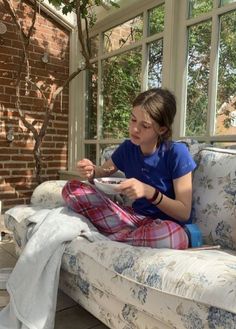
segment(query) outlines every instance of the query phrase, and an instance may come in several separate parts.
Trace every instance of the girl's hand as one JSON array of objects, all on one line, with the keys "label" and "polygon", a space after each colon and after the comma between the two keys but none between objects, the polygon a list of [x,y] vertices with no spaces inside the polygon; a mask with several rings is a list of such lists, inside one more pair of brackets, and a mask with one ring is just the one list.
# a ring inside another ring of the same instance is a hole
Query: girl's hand
[{"label": "girl's hand", "polygon": [[125,195],[132,200],[135,200],[142,197],[151,198],[152,198],[153,194],[155,190],[152,186],[146,184],[134,178],[130,178],[132,179],[128,179],[120,183],[116,188],[117,191]]},{"label": "girl's hand", "polygon": [[79,161],[78,161],[76,166],[79,174],[82,178],[88,179],[92,178],[94,174],[95,166],[89,159],[83,159]]}]

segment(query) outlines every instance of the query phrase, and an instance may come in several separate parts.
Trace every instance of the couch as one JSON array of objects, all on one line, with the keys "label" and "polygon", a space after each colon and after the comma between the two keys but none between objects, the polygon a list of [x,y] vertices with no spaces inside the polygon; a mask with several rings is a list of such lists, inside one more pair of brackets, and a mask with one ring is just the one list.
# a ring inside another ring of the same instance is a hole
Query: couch
[{"label": "couch", "polygon": [[[197,164],[193,177],[193,220],[201,229],[204,243],[208,248],[190,248],[186,250],[154,249],[142,247],[133,247],[123,243],[113,242],[107,239],[91,242],[83,237],[79,237],[67,243],[62,259],[60,278],[60,287],[63,291],[110,328],[115,329],[230,329],[236,328],[236,150],[215,148],[193,142],[190,145],[190,151],[193,155]],[[34,190],[31,199],[31,205],[21,207],[19,212],[10,210],[5,215],[5,225],[13,232],[16,243],[21,250],[27,241],[27,232],[33,224],[27,218],[31,206],[37,209],[66,206],[61,196],[61,190],[66,180],[44,182]]]}]

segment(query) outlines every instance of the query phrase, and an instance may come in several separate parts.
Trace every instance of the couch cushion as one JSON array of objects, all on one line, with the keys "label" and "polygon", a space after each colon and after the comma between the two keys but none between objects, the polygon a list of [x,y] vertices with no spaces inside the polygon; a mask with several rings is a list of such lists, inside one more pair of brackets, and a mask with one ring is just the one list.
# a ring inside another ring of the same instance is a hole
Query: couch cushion
[{"label": "couch cushion", "polygon": [[67,181],[65,180],[49,180],[51,181],[46,181],[42,183],[34,189],[30,202],[32,203],[30,204],[36,206],[40,206],[43,208],[49,208],[51,209],[57,207],[64,206],[65,204],[61,193],[63,188]]},{"label": "couch cushion", "polygon": [[196,140],[189,138],[185,138],[187,139],[178,140],[177,142],[183,143],[186,144],[189,150],[189,151],[193,158],[195,162],[198,162],[199,158],[198,157],[198,153],[203,149],[207,147],[210,147],[210,145],[204,142],[199,142]]},{"label": "couch cushion", "polygon": [[[132,305],[155,318],[162,314],[164,319],[168,319],[169,307],[180,307],[188,301],[195,304],[199,312],[205,306],[219,309],[236,314],[235,275],[235,252],[229,253],[222,250],[189,250],[154,249],[142,247],[133,247],[123,243],[108,241],[104,241],[93,243],[88,243],[79,239],[68,245],[63,257],[62,268],[76,275],[76,281],[80,292],[90,295],[89,287],[92,285],[105,293],[109,293],[127,305]],[[197,325],[193,328],[204,328]],[[227,326],[223,328],[232,328]]]},{"label": "couch cushion", "polygon": [[203,234],[204,243],[215,244],[219,244],[225,248],[236,249],[236,165],[236,151],[216,148],[207,148],[200,151],[198,155],[198,166],[194,173],[193,184],[193,218],[195,222],[197,222]]},{"label": "couch cushion", "polygon": [[[163,319],[167,324],[167,328],[221,328],[230,329],[234,327],[236,316],[235,275],[236,267],[236,252],[228,252],[221,250],[184,250],[158,249],[139,247],[133,247],[123,243],[110,241],[104,237],[103,241],[91,243],[86,239],[79,237],[67,244],[62,263],[63,269],[74,275],[73,289],[84,296],[88,303],[95,294],[99,295],[99,305],[104,303],[104,296],[108,297],[106,302],[111,303],[110,296],[115,298],[123,306],[122,313],[123,318],[132,324],[134,320],[133,315],[137,316],[137,310],[155,319]],[[165,328],[161,326],[150,326],[145,321],[143,326],[130,325],[119,327],[133,329],[140,328]],[[67,281],[65,285],[70,286],[71,282]],[[213,326],[216,320],[219,326]],[[116,328],[112,324],[110,328]]]}]

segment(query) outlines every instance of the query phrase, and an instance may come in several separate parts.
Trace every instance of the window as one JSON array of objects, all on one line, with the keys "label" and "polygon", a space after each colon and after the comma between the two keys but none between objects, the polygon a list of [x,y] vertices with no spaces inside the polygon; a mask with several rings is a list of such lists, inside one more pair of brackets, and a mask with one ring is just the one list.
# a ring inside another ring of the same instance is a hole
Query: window
[{"label": "window", "polygon": [[162,80],[163,42],[164,18],[164,2],[160,0],[158,6],[144,8],[136,15],[116,25],[100,31],[101,32],[91,38],[91,46],[93,50],[93,72],[87,73],[86,80],[88,95],[86,106],[84,152],[85,156],[98,162],[104,147],[121,141],[128,136],[128,125],[132,102],[136,95],[142,90],[144,85],[150,87],[161,86]]},{"label": "window", "polygon": [[[81,78],[78,95],[80,111],[72,116],[71,145],[70,168],[74,169],[74,164],[78,158],[87,157],[99,164],[102,151],[105,147],[119,143],[128,136],[127,128],[133,99],[141,91],[152,87],[161,86],[167,87],[175,93],[177,99],[178,111],[174,128],[174,138],[191,137],[201,141],[230,144],[236,141],[236,56],[234,51],[236,42],[236,0],[185,0],[181,1],[171,0],[136,0],[127,0],[125,9],[122,7],[109,18],[109,15],[96,25],[91,34],[91,48],[93,52],[93,70],[85,75],[83,84]],[[79,95],[86,95],[85,99]]]},{"label": "window", "polygon": [[236,79],[236,57],[234,49],[236,42],[236,1],[196,0],[188,1],[187,17],[184,23],[187,37],[186,44],[186,50],[187,66],[184,62],[182,65],[186,65],[186,77],[182,87],[182,93],[184,101],[182,105],[185,109],[185,116],[182,112],[182,127],[181,136],[188,136],[216,144],[220,142],[236,141],[236,91],[235,87]]}]

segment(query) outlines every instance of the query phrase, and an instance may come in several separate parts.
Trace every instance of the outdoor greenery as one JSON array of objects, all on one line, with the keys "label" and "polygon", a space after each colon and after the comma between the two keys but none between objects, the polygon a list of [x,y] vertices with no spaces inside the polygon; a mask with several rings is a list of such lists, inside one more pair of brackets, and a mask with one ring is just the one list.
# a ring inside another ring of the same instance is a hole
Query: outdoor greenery
[{"label": "outdoor greenery", "polygon": [[193,135],[203,135],[206,130],[207,116],[208,94],[210,55],[211,29],[211,21],[207,21],[189,28],[188,39],[189,44],[188,49],[188,69],[187,92],[186,126],[186,135],[192,136]]},{"label": "outdoor greenery", "polygon": [[[205,134],[207,122],[209,96],[208,96],[210,72],[210,59],[212,28],[212,21],[211,19],[189,27],[188,32],[188,69],[187,92],[186,125],[186,135],[191,136],[200,136]],[[235,97],[236,67],[236,57],[235,53],[236,35],[236,10],[220,16],[220,30],[218,42],[218,58],[214,58],[218,66],[217,71],[218,75],[216,83],[217,85],[217,93],[216,108],[211,108],[210,111],[216,111],[216,120],[219,115],[223,114],[218,112],[223,103],[226,110],[222,113],[225,115],[224,124],[225,128],[229,128],[230,124],[230,110],[235,109],[235,104],[231,104],[230,97]],[[190,17],[196,17],[211,10],[213,5],[212,0],[205,1],[201,0],[191,1],[190,11],[189,13]]]},{"label": "outdoor greenery", "polygon": [[128,123],[133,100],[140,91],[141,89],[141,48],[134,49],[136,50],[123,53],[119,56],[115,56],[103,61],[103,113],[102,118],[103,122],[102,137],[121,138],[128,137]]},{"label": "outdoor greenery", "polygon": [[[223,15],[221,18],[221,27],[219,49],[219,63],[218,82],[218,86],[217,109],[226,101],[227,102],[231,96],[235,97],[236,75],[236,56],[235,52],[236,38],[236,11]],[[224,122],[225,126],[229,127],[231,117],[227,116]],[[227,112],[226,115],[230,115]],[[235,102],[234,105],[234,110],[235,108]]]},{"label": "outdoor greenery", "polygon": [[[129,26],[129,31],[120,38],[118,43],[114,41],[115,36],[111,31],[119,29],[116,26],[103,34],[106,41],[105,51],[117,50],[111,46],[116,43],[124,48],[124,53],[110,57],[102,61],[102,74],[101,78],[102,84],[101,95],[98,95],[97,82],[90,91],[89,96],[90,101],[87,110],[87,123],[90,119],[89,130],[89,139],[104,138],[115,138],[120,139],[127,136],[127,127],[132,101],[141,88],[141,69],[142,63],[141,48],[136,48],[131,51],[125,52],[125,46],[131,43],[130,36],[134,38],[134,42],[141,39],[143,35],[143,23],[141,15],[139,20],[128,21],[122,25]],[[208,118],[209,96],[210,69],[212,34],[212,19],[188,26],[187,75],[187,93],[185,131],[185,136],[202,136],[206,134]],[[234,94],[236,75],[236,59],[234,48],[236,41],[236,12],[234,11],[220,16],[220,30],[218,44],[218,60],[217,93],[216,108],[209,109],[216,112],[216,121],[219,114],[218,110],[224,102],[228,102],[230,96]],[[147,88],[161,86],[162,82],[163,48],[163,39],[159,38],[147,45],[148,57],[148,67]],[[164,22],[165,6],[163,4],[148,11],[148,18],[147,35],[154,35],[164,30]],[[189,4],[189,17],[197,17],[212,10],[213,6],[213,0],[192,0]],[[224,127],[229,127],[230,121],[229,111],[225,111]],[[95,76],[98,80],[97,73],[87,78],[90,88],[92,84],[90,79]],[[101,115],[97,115],[97,103],[102,104],[99,109]],[[102,102],[98,102],[98,97],[102,97]],[[97,125],[99,129],[97,134]]]},{"label": "outdoor greenery", "polygon": [[[94,69],[93,74],[88,73],[88,87],[89,99],[87,105],[86,126],[87,132],[86,137],[90,139],[97,139],[97,133],[96,127],[99,126],[98,135],[101,139],[120,139],[128,137],[128,123],[133,100],[141,90],[142,72],[142,48],[139,46],[130,51],[125,51],[125,47],[143,38],[143,16],[137,16],[131,20],[104,32],[104,51],[109,52],[119,49],[124,48],[124,52],[118,55],[112,56],[102,61],[102,84],[101,95],[98,95],[97,84],[97,65],[94,65]],[[148,87],[161,86],[162,74],[163,40],[162,39],[152,42],[148,45],[149,66],[148,67]],[[149,17],[148,36],[164,31],[164,4],[149,11]],[[103,105],[99,108],[101,115],[97,116],[97,102]],[[92,40],[92,44],[95,44],[95,39],[98,45],[100,40],[96,37]],[[97,97],[101,97],[103,102],[98,102]],[[97,54],[97,48],[93,47],[94,50]],[[96,57],[94,53],[92,57]]]},{"label": "outdoor greenery", "polygon": [[[35,84],[30,74],[30,60],[28,54],[28,47],[32,38],[39,6],[43,0],[32,0],[34,14],[27,35],[22,28],[22,21],[18,18],[10,0],[3,0],[5,7],[10,14],[18,29],[22,43],[22,58],[16,84],[17,106],[22,122],[33,134],[35,141],[34,153],[36,164],[36,175],[39,181],[42,164],[40,148],[48,126],[55,101],[69,83],[82,71],[87,71],[87,101],[85,113],[85,139],[90,140],[103,139],[104,145],[107,139],[121,139],[127,136],[128,122],[133,99],[141,91],[143,68],[147,64],[147,75],[146,88],[162,85],[163,48],[163,37],[161,36],[146,44],[148,63],[142,63],[144,50],[139,44],[131,50],[125,47],[133,44],[142,39],[143,35],[154,36],[164,31],[165,4],[148,10],[148,26],[144,26],[142,15],[135,17],[119,26],[113,27],[102,34],[103,40],[99,40],[97,35],[94,40],[90,38],[89,32],[97,20],[96,13],[97,7],[118,6],[117,1],[105,0],[48,0],[52,5],[61,9],[64,14],[74,12],[77,19],[78,40],[80,44],[83,62],[56,90],[50,100],[45,99],[45,119],[41,129],[38,133],[33,125],[28,122],[20,106],[20,82]],[[217,68],[217,92],[216,109],[211,107],[211,111],[216,111],[216,117],[221,114],[218,110],[224,102],[230,105],[224,112],[224,127],[230,127],[230,111],[236,107],[232,100],[235,95],[236,71],[236,57],[234,49],[236,42],[236,11],[231,11],[219,17],[220,27],[218,45],[218,57],[213,59],[211,55],[212,39],[212,18],[188,26],[187,80],[186,125],[185,135],[190,136],[202,136],[206,134],[209,102],[209,95],[210,67]],[[189,5],[189,18],[195,18],[210,11],[213,5],[213,0],[190,0]],[[102,53],[109,55],[99,63],[96,59],[96,53],[99,45],[103,44]],[[120,31],[124,33],[117,37],[115,32]],[[232,0],[225,0],[220,3],[228,3]],[[212,59],[217,65],[210,65]],[[143,28],[148,29],[144,35]],[[26,72],[21,70],[26,66]],[[101,71],[101,78],[97,73]],[[40,90],[43,96],[44,91]]]}]

